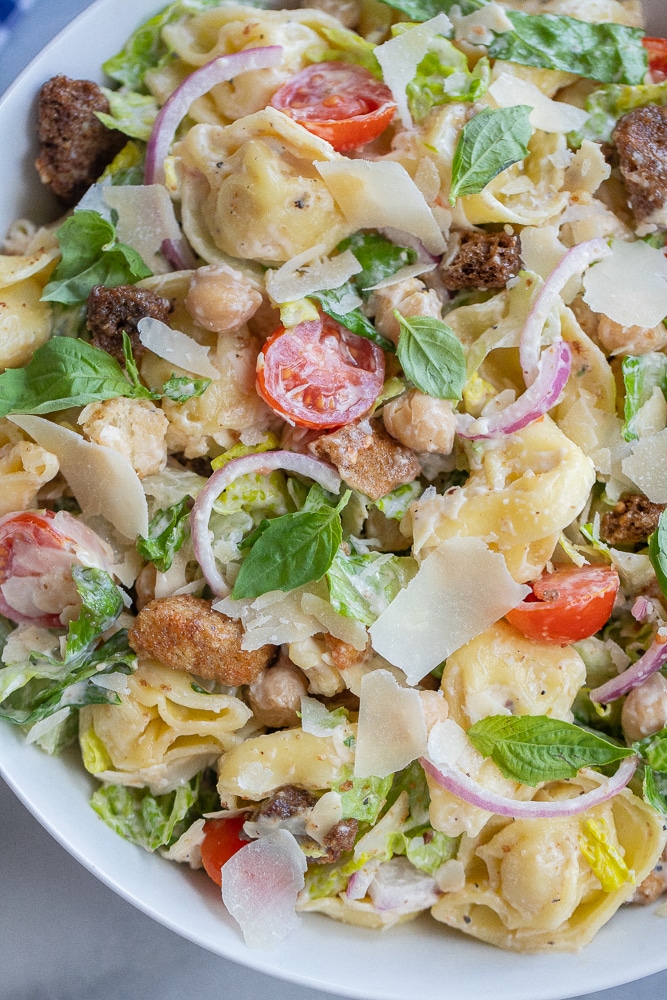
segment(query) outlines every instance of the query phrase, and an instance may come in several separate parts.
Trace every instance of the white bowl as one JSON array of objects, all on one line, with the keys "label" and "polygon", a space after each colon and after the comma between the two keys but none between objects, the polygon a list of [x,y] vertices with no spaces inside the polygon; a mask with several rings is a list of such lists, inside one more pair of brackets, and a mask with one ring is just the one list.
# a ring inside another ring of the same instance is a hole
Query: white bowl
[{"label": "white bowl", "polygon": [[[257,970],[307,986],[349,996],[382,1000],[422,1000],[426,996],[477,1000],[560,1000],[626,983],[667,968],[663,923],[650,908],[623,908],[586,950],[578,954],[520,955],[495,950],[424,918],[380,934],[343,925],[319,916],[305,916],[298,931],[273,952],[249,951],[221,903],[216,889],[203,873],[194,873],[123,841],[99,819],[87,803],[94,784],[73,753],[53,759],[24,744],[18,730],[0,723],[0,768],[7,782],[45,828],[90,871],[135,906],[174,931],[213,952]],[[0,100],[0,176],[3,180],[0,232],[18,215],[34,217],[53,215],[54,209],[34,174],[34,104],[39,85],[56,73],[99,79],[100,62],[119,49],[132,29],[162,5],[159,0],[98,0],[51,42]],[[663,0],[645,0],[651,34],[667,33],[667,12]]]}]

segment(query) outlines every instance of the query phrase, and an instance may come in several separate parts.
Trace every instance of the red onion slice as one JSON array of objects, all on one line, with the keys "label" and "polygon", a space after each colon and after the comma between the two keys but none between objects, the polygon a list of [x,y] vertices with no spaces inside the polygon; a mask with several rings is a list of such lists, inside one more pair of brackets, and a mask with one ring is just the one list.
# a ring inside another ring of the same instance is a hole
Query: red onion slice
[{"label": "red onion slice", "polygon": [[164,183],[164,161],[168,153],[178,126],[195,100],[205,95],[216,85],[229,80],[245,72],[273,67],[281,61],[283,51],[281,46],[266,46],[248,49],[229,55],[217,57],[194,72],[183,81],[170,96],[157,115],[147,147],[144,176],[146,184]]},{"label": "red onion slice", "polygon": [[607,704],[617,699],[645,682],[651,675],[659,670],[667,661],[667,636],[658,635],[643,656],[617,677],[613,678],[602,685],[590,691],[590,698],[599,704]]},{"label": "red onion slice", "polygon": [[549,276],[537,297],[523,327],[520,342],[520,361],[527,387],[538,377],[541,340],[542,331],[551,311],[559,302],[560,295],[571,278],[582,274],[590,264],[608,255],[612,251],[604,238],[597,238],[577,245],[567,252]]},{"label": "red onion slice", "polygon": [[305,455],[282,450],[270,452],[256,453],[231,460],[214,472],[198,495],[190,515],[191,531],[195,555],[209,586],[218,597],[226,597],[231,589],[218,570],[212,548],[209,523],[214,503],[221,492],[238,478],[248,474],[267,474],[278,469],[299,474],[316,482],[329,492],[337,494],[342,483],[336,470],[326,463]]},{"label": "red onion slice", "polygon": [[461,420],[458,425],[458,433],[463,437],[473,440],[516,432],[539,418],[555,405],[568,379],[571,368],[571,349],[565,341],[559,340],[544,350],[540,358],[538,376],[517,400],[493,415],[481,417],[471,423]]},{"label": "red onion slice", "polygon": [[189,270],[193,270],[197,268],[198,264],[193,252],[186,240],[182,238],[180,239],[166,239],[162,241],[160,249],[164,257],[172,268],[177,271]]},{"label": "red onion slice", "polygon": [[519,801],[498,794],[485,788],[463,772],[445,765],[437,765],[425,757],[420,759],[424,771],[441,786],[469,804],[494,814],[516,818],[553,818],[577,815],[611,798],[626,786],[634,774],[638,761],[636,756],[624,758],[613,778],[606,779],[596,788],[571,799],[548,801]]}]

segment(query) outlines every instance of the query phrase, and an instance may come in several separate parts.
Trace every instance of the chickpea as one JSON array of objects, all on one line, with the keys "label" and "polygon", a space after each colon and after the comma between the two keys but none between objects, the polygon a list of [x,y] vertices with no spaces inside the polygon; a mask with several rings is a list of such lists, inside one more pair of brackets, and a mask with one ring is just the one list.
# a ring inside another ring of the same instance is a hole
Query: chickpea
[{"label": "chickpea", "polygon": [[445,455],[450,454],[454,445],[456,426],[456,418],[450,401],[429,396],[414,389],[396,399],[390,401],[384,406],[382,414],[386,430],[396,440],[417,452],[439,453]]},{"label": "chickpea", "polygon": [[297,714],[301,705],[301,698],[307,694],[308,680],[299,669],[285,659],[281,659],[273,666],[268,668],[248,686],[248,700],[258,722],[263,725],[272,728],[294,727],[299,725],[299,718]]},{"label": "chickpea", "polygon": [[651,676],[639,687],[631,691],[626,697],[621,714],[621,722],[624,735],[628,743],[636,741],[659,731],[667,725],[667,681],[659,672]]},{"label": "chickpea", "polygon": [[395,308],[405,317],[424,316],[441,319],[442,307],[439,297],[434,290],[427,290],[423,282],[415,278],[410,278],[383,289],[379,289],[373,292],[369,301],[370,307],[375,313],[375,324],[378,330],[395,344],[398,342],[400,330],[398,321],[394,315]]},{"label": "chickpea", "polygon": [[207,265],[196,270],[191,279],[188,293],[185,302],[186,308],[193,320],[201,326],[208,330],[221,333],[235,331],[245,324],[258,310],[262,302],[262,296],[241,273],[225,265]]},{"label": "chickpea", "polygon": [[640,326],[622,326],[601,313],[598,318],[597,333],[597,338],[602,347],[607,353],[615,355],[641,355],[654,351],[660,350],[667,345],[667,328],[661,323],[653,328],[647,328]]}]

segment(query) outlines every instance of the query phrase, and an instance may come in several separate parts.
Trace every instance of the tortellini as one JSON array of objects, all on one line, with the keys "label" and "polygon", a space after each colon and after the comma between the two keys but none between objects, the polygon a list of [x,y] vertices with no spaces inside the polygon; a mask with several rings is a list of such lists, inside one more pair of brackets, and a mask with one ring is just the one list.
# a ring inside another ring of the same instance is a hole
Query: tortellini
[{"label": "tortellini", "polygon": [[35,506],[37,493],[42,486],[53,479],[59,471],[59,462],[56,456],[39,445],[27,440],[15,425],[3,419],[0,423],[0,517],[12,512],[27,509]]},{"label": "tortellini", "polygon": [[554,550],[560,533],[583,509],[595,480],[594,464],[569,440],[549,417],[545,416],[512,435],[486,447],[478,467],[474,469],[465,485],[451,489],[445,495],[429,494],[412,505],[411,512],[415,554],[422,560],[440,543],[452,537],[479,536],[494,550],[504,554],[510,575],[518,582],[532,581],[541,573]]},{"label": "tortellini", "polygon": [[0,256],[0,369],[21,367],[29,362],[36,349],[46,342],[51,332],[51,308],[49,303],[41,301],[42,292],[59,254],[58,246],[52,244],[52,238],[47,234],[43,245],[27,256]]},{"label": "tortellini", "polygon": [[[437,920],[497,946],[518,951],[573,951],[584,947],[599,929],[633,893],[635,888],[652,870],[664,848],[665,834],[658,814],[626,788],[609,801],[573,817],[510,820],[495,816],[475,839],[464,836],[458,856],[466,865],[466,883],[464,889],[444,894],[430,911]],[[626,879],[606,892],[581,850],[581,839],[591,819],[607,832],[608,845],[620,855],[629,872]],[[605,778],[586,770],[570,781],[548,783],[534,798],[549,800],[571,797],[574,791],[587,792]]]},{"label": "tortellini", "polygon": [[225,262],[224,256],[269,262],[283,262],[325,241],[325,250],[331,250],[349,230],[331,194],[314,167],[314,162],[339,158],[330,145],[314,136],[281,112],[267,108],[227,126],[197,125],[189,131],[178,151],[183,169],[182,192],[183,228],[192,246],[208,262]]},{"label": "tortellini", "polygon": [[251,710],[234,695],[199,692],[194,688],[191,675],[175,671],[149,660],[142,663],[127,680],[128,694],[121,694],[121,704],[101,704],[86,706],[80,711],[80,740],[85,765],[99,780],[134,787],[147,786],[155,795],[170,791],[205,768],[214,765],[219,755],[242,739],[237,734],[251,718]]}]

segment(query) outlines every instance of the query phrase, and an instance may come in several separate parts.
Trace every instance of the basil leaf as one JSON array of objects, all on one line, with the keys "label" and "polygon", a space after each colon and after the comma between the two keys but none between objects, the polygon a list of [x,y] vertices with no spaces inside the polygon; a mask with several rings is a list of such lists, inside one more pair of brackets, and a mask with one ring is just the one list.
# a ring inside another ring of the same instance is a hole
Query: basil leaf
[{"label": "basil leaf", "polygon": [[658,583],[663,594],[667,595],[667,511],[663,511],[660,516],[657,529],[649,537],[648,553],[651,564],[655,572]]},{"label": "basil leaf", "polygon": [[148,536],[139,536],[136,545],[137,550],[144,559],[153,563],[160,572],[167,572],[172,564],[173,558],[190,536],[189,514],[194,502],[192,498],[186,495],[178,502],[166,508],[158,510],[149,523]]},{"label": "basil leaf", "polygon": [[81,340],[57,336],[37,349],[28,365],[23,368],[7,369],[0,377],[0,418],[12,413],[43,414],[121,396],[143,398],[147,391],[143,386],[136,388],[126,379],[120,366],[109,354]]},{"label": "basil leaf", "polygon": [[569,723],[543,716],[512,716],[496,715],[481,720],[468,729],[468,737],[479,752],[493,759],[505,777],[530,785],[545,781],[574,777],[582,767],[602,767],[636,754],[633,749],[614,745],[603,738]]},{"label": "basil leaf", "polygon": [[111,287],[135,282],[152,274],[137,252],[125,244],[118,242],[114,225],[95,211],[80,210],[74,212],[56,231],[62,256],[42,294],[42,300],[73,304],[85,302],[94,285],[102,284]]},{"label": "basil leaf", "polygon": [[648,53],[642,44],[643,30],[613,23],[591,23],[567,16],[546,14],[533,15],[508,9],[506,13],[513,26],[513,30],[496,35],[488,50],[489,57],[541,68],[561,70],[606,83],[641,84],[648,69]]},{"label": "basil leaf", "polygon": [[378,233],[370,231],[358,231],[341,242],[336,249],[341,252],[350,249],[363,269],[353,276],[352,280],[357,288],[362,291],[393,275],[403,267],[415,263],[417,259],[417,252],[410,248],[396,245]]},{"label": "basil leaf", "polygon": [[516,105],[506,108],[484,109],[467,122],[459,136],[452,164],[452,182],[449,201],[454,206],[457,197],[478,193],[496,176],[511,165],[524,159],[528,152],[528,146],[532,133],[529,115],[532,109],[525,105]]},{"label": "basil leaf", "polygon": [[187,402],[189,399],[202,396],[210,384],[211,380],[206,378],[198,379],[186,376],[173,376],[163,385],[163,395],[175,402],[181,404]]},{"label": "basil leaf", "polygon": [[659,812],[662,816],[667,816],[667,774],[657,772],[653,771],[650,767],[646,767],[644,771],[643,784],[643,794],[645,801]]},{"label": "basil leaf", "polygon": [[397,351],[397,356],[406,376],[420,391],[437,398],[460,399],[466,380],[466,363],[462,345],[452,330],[443,322],[431,317],[404,317],[396,310],[395,315],[400,325],[400,333]]},{"label": "basil leaf", "polygon": [[233,599],[254,598],[273,590],[289,591],[322,578],[331,565],[342,539],[340,512],[352,494],[348,491],[336,507],[323,506],[316,510],[301,511],[280,516],[260,525],[260,533],[242,564],[231,595]]},{"label": "basil leaf", "polygon": [[122,332],[123,352],[125,361],[125,366],[127,377],[132,387],[134,398],[143,398],[153,400],[160,400],[160,395],[151,391],[141,383],[137,366],[133,356],[131,341],[129,336],[124,329]]},{"label": "basil leaf", "polygon": [[393,352],[395,348],[393,344],[379,332],[370,320],[363,315],[358,308],[344,313],[337,311],[340,295],[347,286],[342,286],[341,288],[332,290],[321,290],[310,294],[309,298],[313,299],[319,303],[323,311],[347,329],[356,334],[375,343],[385,350]]}]

